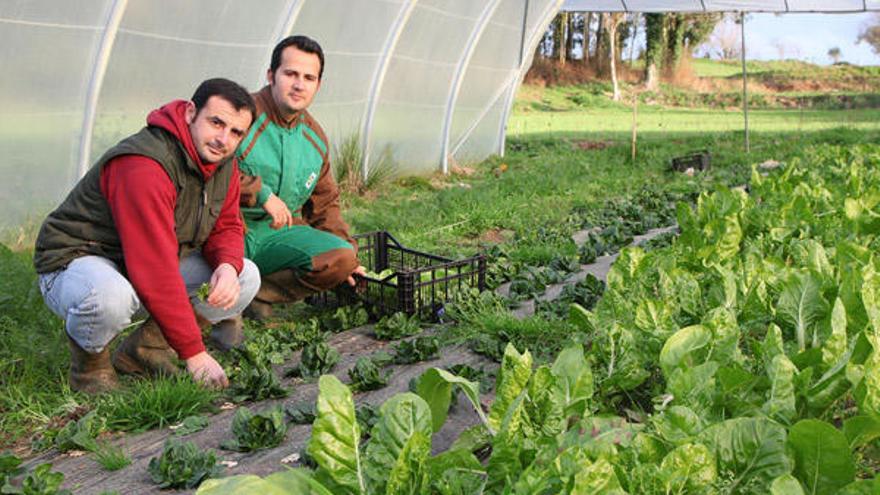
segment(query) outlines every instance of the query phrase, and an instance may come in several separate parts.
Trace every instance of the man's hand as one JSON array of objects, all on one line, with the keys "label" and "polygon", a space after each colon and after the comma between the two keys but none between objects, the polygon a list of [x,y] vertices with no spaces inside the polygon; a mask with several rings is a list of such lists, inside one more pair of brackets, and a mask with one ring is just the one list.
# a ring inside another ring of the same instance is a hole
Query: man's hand
[{"label": "man's hand", "polygon": [[349,285],[354,286],[357,284],[354,278],[354,273],[362,276],[366,276],[366,269],[360,265],[353,270],[352,274],[347,277],[347,281]]},{"label": "man's hand", "polygon": [[271,194],[264,204],[262,206],[265,211],[271,216],[272,220],[270,224],[270,228],[277,230],[283,227],[293,225],[293,216],[284,202],[274,194]]},{"label": "man's hand", "polygon": [[221,308],[227,310],[231,308],[238,299],[240,292],[240,286],[237,272],[233,266],[227,263],[221,263],[214,271],[210,280],[211,290],[206,302],[212,306]]},{"label": "man's hand", "polygon": [[187,369],[192,376],[196,381],[215,388],[228,388],[229,382],[224,370],[216,360],[206,352],[204,351],[187,359],[186,364]]}]

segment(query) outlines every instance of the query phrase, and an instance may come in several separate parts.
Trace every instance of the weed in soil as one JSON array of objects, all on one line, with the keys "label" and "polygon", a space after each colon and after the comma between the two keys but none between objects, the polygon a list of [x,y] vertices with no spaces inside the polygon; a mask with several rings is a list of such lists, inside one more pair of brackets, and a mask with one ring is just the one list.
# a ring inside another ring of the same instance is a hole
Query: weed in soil
[{"label": "weed in soil", "polygon": [[140,431],[167,426],[178,422],[189,416],[212,410],[212,402],[219,396],[218,392],[195,383],[188,375],[175,377],[166,377],[149,380],[136,381],[125,390],[107,395],[99,403],[98,410],[100,415],[105,418],[107,428],[116,431]]},{"label": "weed in soil", "polygon": [[107,471],[116,471],[130,465],[132,462],[131,458],[126,455],[123,448],[109,443],[99,443],[96,448],[93,454],[93,459]]}]

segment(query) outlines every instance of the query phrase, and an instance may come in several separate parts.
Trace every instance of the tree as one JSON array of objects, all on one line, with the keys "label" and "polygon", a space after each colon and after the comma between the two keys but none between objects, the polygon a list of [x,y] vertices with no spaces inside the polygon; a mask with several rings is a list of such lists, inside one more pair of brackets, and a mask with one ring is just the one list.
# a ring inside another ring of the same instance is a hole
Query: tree
[{"label": "tree", "polygon": [[716,50],[716,55],[725,60],[738,59],[741,53],[740,29],[736,21],[729,17],[726,17],[723,22],[716,26],[709,40],[709,44]]},{"label": "tree", "polygon": [[880,55],[880,14],[876,14],[872,20],[865,26],[864,26],[857,39],[857,43],[867,42],[876,54]]},{"label": "tree", "polygon": [[586,67],[590,64],[590,43],[591,35],[590,37],[592,21],[594,16],[593,12],[585,13],[583,25],[583,40],[582,44],[583,62]]},{"label": "tree", "polygon": [[834,64],[836,64],[840,61],[841,55],[841,51],[839,47],[833,47],[828,50],[827,54],[832,60]]},{"label": "tree", "polygon": [[608,42],[606,28],[607,21],[605,19],[610,14],[604,13],[599,13],[595,38],[593,62],[597,74],[602,74],[606,66],[605,59],[607,56],[607,52]]},{"label": "tree", "polygon": [[605,29],[609,41],[608,46],[608,53],[609,67],[611,75],[613,88],[613,100],[618,101],[620,97],[619,85],[616,70],[616,61],[618,57],[616,52],[617,40],[617,31],[620,25],[625,19],[624,13],[608,13],[604,15]]},{"label": "tree", "polygon": [[645,17],[646,45],[645,56],[645,85],[646,89],[651,90],[655,89],[658,81],[658,68],[662,59],[664,39],[665,39],[663,14],[653,13],[647,13]]},{"label": "tree", "polygon": [[553,35],[553,42],[552,55],[556,56],[561,64],[565,64],[565,40],[564,38],[568,15],[567,12],[560,12],[554,20],[552,25]]}]

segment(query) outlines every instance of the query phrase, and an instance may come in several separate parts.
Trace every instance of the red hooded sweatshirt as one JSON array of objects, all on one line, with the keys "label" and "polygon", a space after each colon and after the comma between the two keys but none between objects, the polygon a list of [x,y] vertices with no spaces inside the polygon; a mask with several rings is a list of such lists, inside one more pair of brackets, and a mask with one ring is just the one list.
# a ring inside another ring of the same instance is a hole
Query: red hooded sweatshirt
[{"label": "red hooded sweatshirt", "polygon": [[[179,268],[178,251],[174,215],[177,196],[175,187],[163,167],[157,162],[142,155],[126,155],[115,158],[106,165],[101,175],[101,190],[108,202],[121,242],[128,278],[146,309],[157,322],[169,343],[183,360],[205,351],[201,336]],[[239,213],[240,181],[237,162],[232,161],[233,171],[225,201],[219,217],[202,250],[203,257],[213,269],[223,263],[230,263],[239,274],[243,267],[243,228]],[[181,142],[206,179],[214,173],[218,164],[203,163],[197,152],[185,119],[186,101],[177,100],[151,112],[146,124],[167,130]]]}]

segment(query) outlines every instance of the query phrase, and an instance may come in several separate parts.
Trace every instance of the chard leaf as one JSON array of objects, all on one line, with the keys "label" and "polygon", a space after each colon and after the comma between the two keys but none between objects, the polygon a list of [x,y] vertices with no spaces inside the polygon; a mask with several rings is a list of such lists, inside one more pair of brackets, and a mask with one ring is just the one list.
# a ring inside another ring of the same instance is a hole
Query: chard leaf
[{"label": "chard leaf", "polygon": [[803,352],[807,347],[807,340],[815,329],[815,327],[828,312],[828,302],[822,297],[820,284],[815,276],[809,273],[792,273],[784,282],[782,291],[777,302],[776,312],[781,321],[794,331],[797,339],[799,351]]},{"label": "chard leaf", "polygon": [[699,493],[701,489],[714,483],[717,477],[715,457],[704,444],[684,444],[674,449],[664,457],[660,469],[663,476],[666,493]]},{"label": "chard leaf", "polygon": [[584,357],[583,347],[580,343],[563,349],[554,361],[551,371],[557,379],[555,388],[563,406],[565,415],[569,417],[574,416],[583,417],[587,410],[588,403],[594,392],[592,369]]},{"label": "chard leaf", "polygon": [[[386,491],[386,485],[390,490],[393,474],[395,486],[402,487],[414,481],[414,476],[419,476],[426,458],[430,451],[430,440],[433,433],[430,408],[422,398],[412,393],[397,394],[380,407],[380,419],[372,429],[371,438],[366,450],[365,471],[368,478],[371,493],[381,493]],[[402,457],[403,453],[420,461],[416,464],[408,464],[408,460]],[[413,440],[415,434],[420,434],[422,438]]]},{"label": "chard leaf", "polygon": [[862,289],[862,298],[870,324],[864,333],[868,342],[873,349],[871,353],[864,362],[864,373],[860,384],[858,396],[859,406],[862,411],[880,419],[880,276],[870,263],[863,272],[864,278]]},{"label": "chard leaf", "polygon": [[324,375],[319,378],[319,394],[317,404],[317,418],[314,423],[307,451],[319,466],[315,477],[334,493],[356,495],[365,493],[366,485],[359,445],[361,433],[356,418],[351,391],[333,375]]},{"label": "chard leaf", "polygon": [[542,365],[532,374],[527,387],[527,395],[525,404],[526,424],[526,436],[537,439],[551,438],[563,432],[566,425],[562,402],[557,392],[557,380],[548,366]]},{"label": "chard leaf", "polygon": [[615,473],[614,468],[607,460],[601,458],[592,463],[585,459],[587,466],[575,475],[571,495],[602,495],[619,494],[624,493],[622,489]]},{"label": "chard leaf", "polygon": [[626,247],[620,251],[619,256],[614,262],[606,277],[608,289],[620,291],[626,291],[627,287],[637,284],[636,276],[639,271],[646,256],[644,250],[638,247]]},{"label": "chard leaf", "polygon": [[798,265],[806,267],[827,279],[833,278],[834,274],[834,270],[827,256],[825,248],[818,241],[811,239],[806,239],[798,242],[793,246],[793,257]]},{"label": "chard leaf", "polygon": [[766,368],[771,363],[774,357],[781,354],[785,355],[781,330],[776,324],[770,324],[765,338],[761,345],[761,350],[765,365]]},{"label": "chard leaf", "polygon": [[847,485],[837,492],[835,495],[877,495],[880,491],[880,477],[877,477],[872,480],[859,480]]},{"label": "chard leaf", "polygon": [[873,417],[864,415],[860,415],[844,420],[843,425],[843,431],[848,441],[850,449],[854,449],[866,445],[880,437],[880,419]]},{"label": "chard leaf", "polygon": [[795,396],[794,378],[798,368],[783,354],[777,354],[767,367],[767,372],[771,386],[768,399],[763,406],[763,411],[771,418],[790,425],[797,415]]},{"label": "chard leaf", "polygon": [[207,479],[198,489],[195,495],[229,495],[257,493],[261,495],[332,495],[328,489],[314,480],[306,470],[300,469],[288,469],[262,478],[255,475],[239,475],[217,479]]},{"label": "chard leaf", "polygon": [[482,465],[470,451],[459,449],[453,449],[444,452],[428,460],[428,465],[431,493],[437,493],[441,495],[469,495],[481,493],[486,482],[486,476],[485,469]]},{"label": "chard leaf", "polygon": [[595,325],[593,325],[592,320],[596,317],[593,313],[577,303],[570,304],[569,315],[569,322],[583,332],[591,332],[595,330]]},{"label": "chard leaf", "polygon": [[489,411],[488,424],[492,430],[497,431],[500,427],[503,419],[509,408],[526,387],[532,372],[532,355],[527,351],[522,354],[518,353],[512,344],[507,343],[498,376],[496,388],[496,397]]},{"label": "chard leaf", "polygon": [[716,391],[716,384],[715,375],[719,368],[718,362],[710,361],[691,368],[679,368],[674,370],[668,380],[667,389],[673,396],[677,405],[687,405],[699,414],[706,414],[713,404]]},{"label": "chard leaf", "polygon": [[873,344],[874,349],[863,365],[864,374],[858,388],[857,399],[859,405],[860,411],[869,414],[876,418],[880,419],[880,337],[875,337]]},{"label": "chard leaf", "polygon": [[422,374],[418,381],[417,394],[424,399],[430,408],[434,432],[439,431],[446,419],[452,396],[452,389],[454,385],[459,386],[471,403],[484,424],[488,426],[488,422],[483,413],[479,399],[479,384],[454,375],[444,370],[436,368],[430,368]]},{"label": "chard leaf", "polygon": [[704,420],[691,409],[685,406],[672,406],[660,414],[653,417],[652,421],[656,430],[660,437],[674,445],[680,445],[688,443],[695,439],[705,426]]},{"label": "chard leaf", "polygon": [[706,328],[700,325],[694,325],[680,329],[670,337],[666,341],[659,355],[660,364],[665,376],[669,377],[676,368],[683,365],[687,366],[696,364],[692,355],[694,352],[707,346],[711,339],[711,334]]},{"label": "chard leaf", "polygon": [[787,443],[795,459],[794,475],[804,484],[806,494],[832,494],[854,480],[855,468],[846,437],[830,424],[814,419],[807,419],[800,421],[791,428]]},{"label": "chard leaf", "polygon": [[719,479],[730,480],[723,488],[722,493],[762,494],[767,493],[770,485],[775,478],[791,471],[792,463],[786,453],[785,446],[786,433],[783,427],[768,419],[743,417],[727,420],[709,427],[700,436],[702,442],[710,448],[717,460]]},{"label": "chard leaf", "polygon": [[790,474],[785,474],[772,481],[770,488],[770,495],[804,495],[804,492],[799,481],[795,477]]},{"label": "chard leaf", "polygon": [[663,302],[650,299],[642,299],[637,306],[634,323],[636,327],[650,337],[657,338],[663,340],[667,339],[679,327],[675,323],[672,310],[669,305]]},{"label": "chard leaf", "polygon": [[492,440],[492,452],[487,465],[488,481],[488,488],[492,491],[511,484],[518,478],[524,467],[520,458],[520,452],[523,447],[522,436],[524,409],[525,393],[521,393],[513,400],[505,413],[500,425],[498,432]]},{"label": "chard leaf", "polygon": [[703,322],[703,326],[711,332],[711,349],[706,358],[708,360],[712,360],[722,364],[726,364],[732,362],[742,362],[742,356],[739,347],[739,342],[740,332],[736,317],[732,309],[726,308],[715,308],[708,313]]},{"label": "chard leaf", "polygon": [[846,329],[847,323],[846,310],[841,299],[837,298],[834,303],[831,315],[831,334],[822,347],[822,363],[826,369],[833,367],[843,356],[846,352],[847,348],[847,334]]},{"label": "chard leaf", "polygon": [[[431,444],[430,436],[421,431],[413,431],[403,446],[389,474],[385,491],[387,495],[421,495],[427,487],[428,483],[426,462],[430,454]],[[370,452],[369,446],[366,451]]]}]

